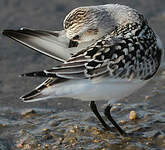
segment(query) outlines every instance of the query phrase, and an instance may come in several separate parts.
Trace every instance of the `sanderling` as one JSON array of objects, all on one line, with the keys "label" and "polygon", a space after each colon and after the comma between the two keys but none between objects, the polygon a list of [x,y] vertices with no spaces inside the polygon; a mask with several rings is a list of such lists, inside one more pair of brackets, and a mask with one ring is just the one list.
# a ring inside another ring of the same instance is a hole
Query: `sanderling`
[{"label": "sanderling", "polygon": [[[47,80],[30,92],[20,98],[25,102],[32,102],[52,98],[63,97],[79,99],[86,101],[91,101],[90,105],[91,109],[106,129],[110,129],[110,127],[103,119],[99,113],[96,106],[95,101],[100,100],[104,100],[117,101],[131,94],[136,90],[140,88],[155,75],[161,63],[163,55],[163,47],[159,38],[149,25],[146,19],[138,11],[127,6],[116,4],[108,4],[106,5],[80,7],[73,10],[68,14],[64,20],[64,30],[60,31],[51,31],[35,30],[24,28],[17,30],[4,30],[3,34],[35,50],[62,62],[62,64],[49,70],[40,71],[22,74],[22,76],[37,77],[46,77]],[[105,110],[104,114],[113,125],[114,125],[121,135],[125,135],[125,133],[117,123],[115,122],[110,113],[111,105],[108,105]]]}]

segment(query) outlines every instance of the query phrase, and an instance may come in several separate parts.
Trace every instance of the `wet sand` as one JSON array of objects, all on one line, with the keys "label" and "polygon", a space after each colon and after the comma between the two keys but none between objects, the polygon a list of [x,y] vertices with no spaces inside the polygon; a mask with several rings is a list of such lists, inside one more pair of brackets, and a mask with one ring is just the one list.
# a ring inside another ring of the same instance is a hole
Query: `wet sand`
[{"label": "wet sand", "polygon": [[[5,150],[10,150],[20,149],[29,150],[33,149],[37,150],[44,149],[68,149],[68,150],[72,149],[109,150],[107,149],[116,150],[122,149],[131,150],[133,149],[138,150],[146,149],[150,150],[165,149],[165,99],[165,73],[163,69],[147,84],[141,89],[132,95],[114,104],[112,111],[112,115],[125,131],[129,133],[134,133],[134,135],[125,138],[120,136],[117,132],[105,131],[99,122],[91,112],[87,102],[82,102],[77,100],[65,99],[57,99],[46,101],[31,103],[23,103],[19,101],[19,96],[27,92],[36,86],[42,81],[41,79],[23,78],[19,78],[18,75],[22,73],[36,70],[40,70],[52,67],[60,63],[41,55],[23,46],[4,37],[0,36],[1,43],[0,48],[1,53],[0,58],[1,69],[0,78],[0,149]],[[2,11],[0,15],[0,30],[5,28],[28,27],[44,29],[61,29],[62,21],[67,12],[73,8],[79,6],[84,5],[99,4],[97,3],[84,1],[84,4],[74,2],[67,5],[62,1],[55,2],[52,0],[48,4],[42,0],[40,5],[38,3],[38,1],[32,2],[34,1],[23,2],[18,0],[8,1],[2,0],[0,3],[0,7]],[[154,1],[148,5],[136,4],[136,2],[126,1],[125,4],[130,4],[130,6],[135,6],[147,16],[151,25],[161,38],[165,44],[165,16],[163,12],[163,7],[154,3]],[[106,101],[97,102],[100,112],[102,112],[107,103]],[[134,120],[129,120],[129,114],[132,110],[136,112],[138,118]],[[164,0],[156,2],[164,5]],[[38,7],[43,4],[44,8]],[[102,4],[108,3],[105,0]]]},{"label": "wet sand", "polygon": [[[139,150],[144,149],[165,149],[165,115],[164,108],[165,102],[163,101],[164,97],[165,81],[164,83],[165,75],[161,75],[154,79],[143,88],[136,93],[113,106],[112,111],[113,116],[127,133],[133,133],[133,135],[126,137],[121,137],[117,132],[105,131],[94,116],[89,110],[87,103],[84,103],[74,100],[50,101],[54,108],[47,106],[47,108],[42,107],[44,103],[39,106],[31,106],[31,108],[24,107],[15,109],[11,107],[1,107],[0,112],[0,141],[1,141],[0,145],[8,146],[12,149],[13,146],[21,149],[93,149],[131,149],[129,150],[135,149]],[[133,110],[137,113],[138,118],[134,120],[129,120],[129,112]],[[104,104],[99,110],[103,111]],[[69,102],[66,108],[66,101],[70,101]],[[103,118],[108,122],[105,117]],[[53,102],[56,101],[56,104]]]}]

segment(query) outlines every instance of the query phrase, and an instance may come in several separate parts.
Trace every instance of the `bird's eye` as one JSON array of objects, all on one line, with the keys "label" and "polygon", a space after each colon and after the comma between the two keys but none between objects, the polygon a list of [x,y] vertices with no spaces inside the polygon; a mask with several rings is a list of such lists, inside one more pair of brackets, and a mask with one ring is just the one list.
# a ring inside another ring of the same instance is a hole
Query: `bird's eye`
[{"label": "bird's eye", "polygon": [[79,40],[80,36],[78,35],[77,35],[73,37],[73,40]]}]

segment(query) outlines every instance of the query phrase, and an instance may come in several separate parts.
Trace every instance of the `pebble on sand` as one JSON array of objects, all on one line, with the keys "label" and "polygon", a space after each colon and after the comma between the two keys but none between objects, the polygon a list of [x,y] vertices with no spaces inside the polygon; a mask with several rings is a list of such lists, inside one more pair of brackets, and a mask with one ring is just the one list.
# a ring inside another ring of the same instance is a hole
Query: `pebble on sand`
[{"label": "pebble on sand", "polygon": [[148,100],[150,97],[151,96],[145,96],[145,100]]},{"label": "pebble on sand", "polygon": [[127,123],[126,120],[120,120],[120,124],[126,124]]},{"label": "pebble on sand", "polygon": [[129,119],[132,120],[133,120],[137,119],[137,115],[135,111],[130,111],[129,115]]},{"label": "pebble on sand", "polygon": [[20,149],[21,148],[23,148],[23,143],[19,142],[21,143],[19,143],[15,146]]},{"label": "pebble on sand", "polygon": [[32,115],[36,114],[36,111],[32,109],[27,109],[29,110],[26,110],[20,114],[23,116],[26,117],[34,116]]}]

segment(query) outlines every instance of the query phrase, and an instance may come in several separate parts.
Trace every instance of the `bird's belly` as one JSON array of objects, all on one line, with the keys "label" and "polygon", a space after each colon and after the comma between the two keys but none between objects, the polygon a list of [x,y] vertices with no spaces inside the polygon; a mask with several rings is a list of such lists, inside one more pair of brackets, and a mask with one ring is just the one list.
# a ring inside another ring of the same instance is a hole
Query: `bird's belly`
[{"label": "bird's belly", "polygon": [[54,95],[54,97],[69,97],[77,99],[80,99],[84,101],[88,101],[95,100],[95,101],[100,100],[118,100],[130,95],[131,94],[135,91],[143,86],[146,82],[147,81],[136,80],[116,79],[105,79],[103,80],[75,80],[70,81],[67,83],[58,85],[53,88],[49,89],[49,93],[47,88],[47,92],[51,95]]}]

